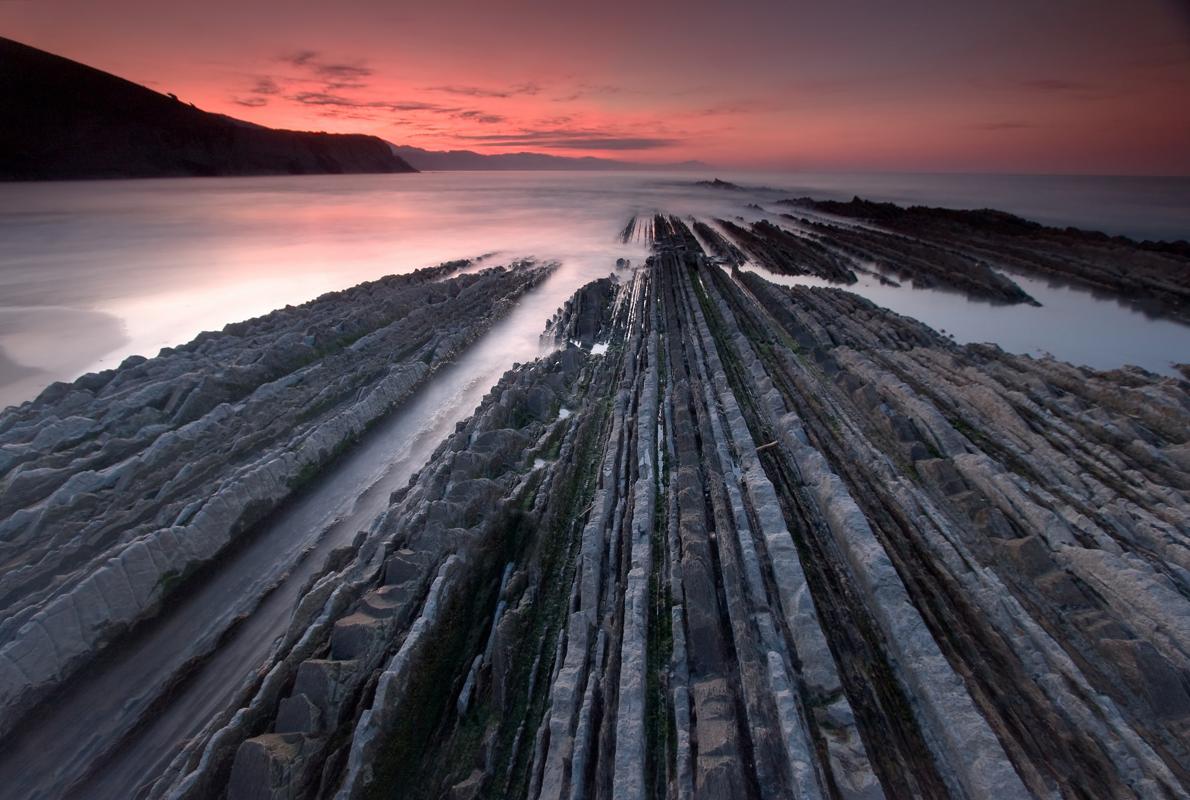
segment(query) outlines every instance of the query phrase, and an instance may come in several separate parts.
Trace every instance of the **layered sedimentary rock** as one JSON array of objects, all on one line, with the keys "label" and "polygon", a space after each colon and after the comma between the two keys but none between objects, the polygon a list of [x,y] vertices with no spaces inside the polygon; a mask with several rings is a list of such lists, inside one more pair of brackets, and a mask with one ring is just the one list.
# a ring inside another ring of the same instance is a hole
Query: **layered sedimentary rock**
[{"label": "layered sedimentary rock", "polygon": [[614,273],[607,277],[590,282],[577,291],[547,323],[542,338],[543,342],[554,345],[579,344],[591,348],[601,335],[606,335],[614,306],[613,301],[619,289],[619,279]]},{"label": "layered sedimentary rock", "polygon": [[869,227],[829,224],[782,214],[783,219],[791,220],[799,229],[819,242],[861,263],[870,264],[881,274],[891,275],[916,287],[947,289],[961,292],[971,298],[1006,304],[1035,301],[1007,276],[989,266],[987,261],[950,248],[932,244],[910,235],[900,235]]},{"label": "layered sedimentary rock", "polygon": [[[494,388],[476,414],[440,447],[425,469],[400,493],[350,563],[318,580],[306,594],[274,662],[245,706],[217,721],[210,732],[180,756],[153,794],[180,797],[230,797],[367,796],[395,783],[428,795],[444,783],[463,783],[470,777],[481,749],[509,765],[503,774],[512,775],[531,753],[536,727],[518,727],[515,707],[540,709],[543,699],[533,686],[548,681],[559,612],[568,604],[578,509],[589,503],[595,476],[587,460],[599,447],[601,416],[571,411],[592,386],[599,359],[572,348],[509,374]],[[501,738],[495,740],[484,725],[501,723]],[[455,719],[465,731],[441,724]]]},{"label": "layered sedimentary rock", "polygon": [[681,219],[659,216],[628,229],[648,231],[655,254],[629,281],[597,281],[561,310],[546,333],[564,349],[509,372],[338,566],[311,584],[277,650],[241,705],[224,711],[181,752],[150,794],[174,798],[432,797],[625,798],[848,798],[1185,797],[1190,790],[1190,526],[1190,402],[1185,381],[1132,370],[1097,372],[978,346],[959,347],[928,328],[839,289],[785,288],[715,264]]},{"label": "layered sedimentary rock", "polygon": [[[853,265],[847,258],[813,238],[797,234],[788,229],[763,220],[746,227],[720,218],[716,223],[748,253],[767,269],[778,274],[791,275],[811,275],[837,283],[848,284],[857,282]],[[718,245],[718,241],[712,240],[714,245]]]},{"label": "layered sedimentary rock", "polygon": [[405,401],[426,378],[480,335],[548,274],[550,268],[528,264],[453,275],[468,262],[456,262],[406,275],[386,278],[209,333],[151,359],[132,357],[116,369],[84,376],[71,384],[54,384],[35,400],[0,414],[0,680],[0,734],[9,731],[29,709],[123,632],[161,609],[200,567],[209,564],[330,462],[373,423]]},{"label": "layered sedimentary rock", "polygon": [[746,256],[721,233],[710,225],[703,221],[695,220],[692,225],[693,231],[712,255],[721,263],[733,267],[739,267],[746,263]]},{"label": "layered sedimentary rock", "polygon": [[[1152,313],[1190,321],[1190,244],[1183,242],[1136,242],[1124,237],[1070,228],[1049,227],[1000,211],[986,209],[969,211],[919,206],[903,207],[890,203],[877,203],[856,198],[849,202],[820,201],[800,197],[784,204],[877,226],[878,232],[861,229],[847,233],[837,225],[828,226],[829,235],[891,264],[905,264],[914,250],[931,261],[955,266],[954,273],[960,277],[975,274],[964,263],[981,264],[1092,289],[1134,303]],[[895,243],[888,253],[882,245]]]}]

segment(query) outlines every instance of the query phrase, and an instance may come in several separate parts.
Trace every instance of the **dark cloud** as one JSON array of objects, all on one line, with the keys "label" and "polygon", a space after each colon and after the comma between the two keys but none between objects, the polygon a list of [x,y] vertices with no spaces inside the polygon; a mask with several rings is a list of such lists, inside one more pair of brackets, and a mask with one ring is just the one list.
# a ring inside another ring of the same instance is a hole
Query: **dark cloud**
[{"label": "dark cloud", "polygon": [[254,86],[249,91],[254,94],[271,96],[276,95],[281,93],[281,88],[273,78],[266,76],[258,77]]},{"label": "dark cloud", "polygon": [[298,67],[304,67],[314,61],[319,55],[317,51],[311,50],[299,50],[292,53],[280,56],[278,60],[292,65]]},{"label": "dark cloud", "polygon": [[326,92],[300,92],[288,98],[304,105],[317,106],[330,106],[344,108],[377,109],[402,112],[415,111],[427,111],[437,113],[454,113],[460,109],[444,107],[436,104],[414,101],[361,101]]},{"label": "dark cloud", "polygon": [[461,136],[457,138],[496,147],[533,147],[549,149],[582,149],[610,151],[659,149],[679,144],[681,140],[673,138],[628,136],[585,130],[545,130],[535,131],[530,130],[509,134]]},{"label": "dark cloud", "polygon": [[367,87],[366,79],[374,75],[374,70],[361,61],[351,62],[326,61],[318,50],[300,50],[280,57],[278,61],[287,64],[308,74],[313,81],[322,83],[327,92],[345,89],[361,89]]},{"label": "dark cloud", "polygon": [[[365,89],[374,72],[366,63],[328,60],[319,50],[304,49],[291,52],[277,59],[297,72],[286,76],[256,76],[256,83],[246,98],[236,97],[235,102],[252,107],[263,105],[275,95],[308,108],[319,116],[345,119],[386,120],[389,124],[420,127],[425,124],[416,120],[452,120],[486,126],[507,125],[508,116],[487,109],[433,102],[367,99],[367,92],[361,97],[349,90]],[[646,150],[671,146],[680,140],[662,136],[639,136],[599,130],[581,130],[567,127],[569,115],[557,115],[539,123],[540,129],[525,129],[502,134],[461,136],[457,138],[496,147],[533,147],[548,149]],[[543,88],[535,82],[522,82],[501,87],[464,84],[444,84],[426,87],[422,90],[463,98],[474,98],[478,101],[541,94]],[[578,90],[583,95],[610,95],[633,91],[609,84],[579,83]]]},{"label": "dark cloud", "polygon": [[356,107],[364,105],[363,103],[327,93],[317,92],[303,92],[290,96],[290,99],[306,105],[325,106]]},{"label": "dark cloud", "polygon": [[[296,50],[277,59],[305,73],[303,77],[284,79],[290,93],[285,96],[291,101],[320,109],[319,114],[348,118],[374,119],[374,112],[405,113],[416,112],[443,115],[482,124],[495,124],[505,122],[506,116],[478,109],[418,101],[362,100],[347,95],[344,90],[368,89],[367,79],[376,73],[362,61],[355,63],[327,61],[318,50]],[[518,83],[503,89],[494,89],[457,85],[435,86],[424,90],[477,98],[499,98],[540,93],[541,89],[536,83]],[[263,95],[280,94],[281,90],[274,78],[261,77],[252,92]]]},{"label": "dark cloud", "polygon": [[326,91],[331,92],[344,90],[363,89],[368,88],[368,84],[363,82],[355,81],[331,81],[322,84]]},{"label": "dark cloud", "polygon": [[506,117],[502,115],[486,113],[475,109],[471,109],[458,112],[454,115],[458,118],[488,124],[498,123],[506,121]]},{"label": "dark cloud", "polygon": [[[466,109],[418,101],[402,101],[358,100],[327,92],[300,92],[287,97],[292,101],[308,106],[321,108],[325,114],[328,109],[333,109],[336,116],[349,117],[348,109],[357,113],[369,111],[385,111],[395,113],[421,112],[439,115],[448,115],[455,118],[486,124],[493,124],[507,121],[504,116],[475,109]],[[361,118],[373,119],[372,115]]]},{"label": "dark cloud", "polygon": [[270,98],[281,94],[282,89],[275,79],[269,76],[257,76],[251,86],[247,90],[248,96],[232,95],[231,101],[241,106],[252,108],[258,108],[268,105]]},{"label": "dark cloud", "polygon": [[667,138],[627,137],[623,138],[607,137],[585,139],[579,138],[542,142],[537,145],[548,148],[563,149],[575,148],[580,149],[609,150],[644,150],[655,149],[673,146],[680,143],[679,139]]},{"label": "dark cloud", "polygon": [[[626,87],[609,84],[597,84],[584,82],[579,84],[579,88],[573,92],[565,95],[552,98],[552,102],[568,102],[592,96],[598,96],[617,95],[630,92]],[[631,92],[632,93],[639,94],[639,92]]]},{"label": "dark cloud", "polygon": [[319,111],[317,116],[326,118],[371,121],[376,121],[378,116],[351,109],[344,109],[332,107]]},{"label": "dark cloud", "polygon": [[426,91],[432,91],[479,98],[505,98],[519,95],[530,96],[539,94],[542,90],[538,84],[531,82],[527,82],[514,85],[504,89],[493,89],[470,86],[448,85],[426,87]]},{"label": "dark cloud", "polygon": [[373,69],[357,64],[346,64],[329,63],[315,65],[315,71],[319,75],[335,79],[356,79],[368,77],[374,74]]}]

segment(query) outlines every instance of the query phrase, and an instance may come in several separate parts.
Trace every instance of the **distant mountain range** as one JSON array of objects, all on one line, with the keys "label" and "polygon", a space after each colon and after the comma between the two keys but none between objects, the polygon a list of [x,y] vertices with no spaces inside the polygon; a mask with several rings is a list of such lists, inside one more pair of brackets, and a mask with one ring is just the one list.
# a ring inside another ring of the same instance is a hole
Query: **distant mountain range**
[{"label": "distant mountain range", "polygon": [[395,153],[419,170],[465,171],[470,170],[592,170],[705,169],[709,166],[699,161],[690,161],[656,164],[651,164],[592,157],[575,158],[528,152],[521,152],[487,155],[468,150],[433,151],[406,145],[393,145]]}]

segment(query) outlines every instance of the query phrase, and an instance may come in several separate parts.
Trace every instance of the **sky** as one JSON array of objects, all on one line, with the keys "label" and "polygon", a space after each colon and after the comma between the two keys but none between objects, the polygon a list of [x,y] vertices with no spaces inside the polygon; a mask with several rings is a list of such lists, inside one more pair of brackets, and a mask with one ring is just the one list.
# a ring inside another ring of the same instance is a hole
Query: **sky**
[{"label": "sky", "polygon": [[1190,2],[1186,0],[814,0],[691,0],[657,3],[610,0],[583,4],[546,1],[373,0],[0,0],[0,34],[128,78],[211,110],[273,127],[376,134],[397,144],[492,153],[526,151],[660,163],[696,159],[720,166],[747,169],[1190,175]]}]

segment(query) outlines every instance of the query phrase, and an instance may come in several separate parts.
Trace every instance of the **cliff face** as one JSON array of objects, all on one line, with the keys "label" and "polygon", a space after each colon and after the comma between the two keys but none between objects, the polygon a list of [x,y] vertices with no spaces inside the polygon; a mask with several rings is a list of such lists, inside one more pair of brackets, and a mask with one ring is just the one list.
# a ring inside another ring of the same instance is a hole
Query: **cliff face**
[{"label": "cliff face", "polygon": [[4,123],[0,128],[0,180],[34,180],[192,176],[414,172],[413,168],[378,137],[274,130],[207,112],[118,77],[0,37],[0,108],[4,108]]}]

